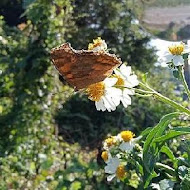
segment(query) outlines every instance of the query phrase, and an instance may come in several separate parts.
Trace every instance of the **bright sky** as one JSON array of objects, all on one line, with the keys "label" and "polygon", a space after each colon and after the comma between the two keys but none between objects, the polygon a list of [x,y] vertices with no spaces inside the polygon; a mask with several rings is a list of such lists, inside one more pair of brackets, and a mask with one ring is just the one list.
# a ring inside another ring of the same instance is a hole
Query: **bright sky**
[{"label": "bright sky", "polygon": [[[172,45],[173,44],[178,43],[181,41],[175,42],[177,41],[168,41],[156,38],[154,40],[153,38],[150,42],[150,45],[155,47],[158,51],[157,50],[158,60],[157,64],[161,64],[161,66],[166,67],[167,65],[168,64],[164,63],[165,57],[164,55],[167,50],[168,52],[168,46]],[[187,40],[187,44],[190,50],[190,40]],[[190,60],[189,63],[190,65]]]},{"label": "bright sky", "polygon": [[156,38],[158,39],[153,39],[150,41],[150,45],[152,46],[156,46],[155,47],[158,51],[157,50],[158,60],[158,64],[161,64],[161,66],[166,67],[167,65],[168,64],[164,63],[164,55],[167,50],[168,52],[168,46],[173,45],[171,44],[180,43],[178,42],[174,41],[176,42],[168,41],[160,39]]}]

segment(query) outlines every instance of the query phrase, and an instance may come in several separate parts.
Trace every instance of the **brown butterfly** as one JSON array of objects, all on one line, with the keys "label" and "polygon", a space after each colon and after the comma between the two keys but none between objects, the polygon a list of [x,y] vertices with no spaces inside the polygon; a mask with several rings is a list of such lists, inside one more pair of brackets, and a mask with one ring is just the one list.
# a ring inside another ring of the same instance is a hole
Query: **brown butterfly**
[{"label": "brown butterfly", "polygon": [[114,55],[115,54],[110,54],[104,51],[81,50],[75,50],[71,47],[69,43],[64,43],[66,44],[62,44],[60,47],[54,48],[52,49],[51,54],[51,59],[56,68],[61,76],[63,76],[66,81],[77,90],[83,89],[92,84],[102,81],[107,77],[112,74],[113,70],[118,67],[121,63],[121,60]]}]

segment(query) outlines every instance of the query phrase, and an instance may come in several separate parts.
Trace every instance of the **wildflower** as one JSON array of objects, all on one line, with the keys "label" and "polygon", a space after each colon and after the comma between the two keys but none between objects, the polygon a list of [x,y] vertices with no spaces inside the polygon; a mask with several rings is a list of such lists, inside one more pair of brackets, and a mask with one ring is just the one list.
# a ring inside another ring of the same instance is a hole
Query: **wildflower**
[{"label": "wildflower", "polygon": [[102,40],[101,37],[96,38],[98,39],[93,40],[93,43],[89,43],[88,48],[88,50],[97,51],[106,51],[107,49],[107,45],[105,41],[106,40]]},{"label": "wildflower", "polygon": [[130,140],[134,138],[133,137],[136,135],[130,131],[122,131],[120,134],[122,139],[126,142],[132,141]]},{"label": "wildflower", "polygon": [[171,63],[171,61],[174,65],[175,66],[179,66],[184,64],[183,54],[184,54],[187,48],[184,43],[180,42],[181,43],[176,43],[168,47],[168,51],[165,53],[164,57],[165,59],[163,60],[167,63]]},{"label": "wildflower", "polygon": [[107,151],[103,151],[101,155],[101,156],[105,163],[106,162],[108,161],[108,152]]},{"label": "wildflower", "polygon": [[135,141],[133,137],[136,135],[134,134],[130,131],[123,131],[119,134],[120,138],[124,141],[120,144],[119,148],[123,151],[127,151],[128,152],[132,151],[135,145]]},{"label": "wildflower", "polygon": [[[115,73],[114,77],[117,78],[117,82],[116,82],[115,86],[122,89],[122,94],[120,98],[122,103],[124,107],[128,107],[126,106],[131,105],[131,97],[128,95],[134,95],[134,93],[135,93],[133,89],[129,89],[138,85],[139,83],[139,82],[136,75],[134,74],[132,74],[131,67],[124,64],[123,63],[120,67],[120,69],[114,71]],[[126,88],[121,88],[124,87]]]},{"label": "wildflower", "polygon": [[104,81],[97,83],[91,85],[87,87],[86,91],[86,95],[87,93],[89,99],[95,102],[96,109],[99,111],[101,110],[104,111],[107,109],[110,112],[115,110],[118,105],[119,105],[120,101],[119,97],[121,96],[121,90],[114,87],[113,87],[117,81],[117,79],[115,78],[106,78]]},{"label": "wildflower", "polygon": [[116,145],[117,141],[117,140],[116,136],[110,136],[112,137],[107,137],[109,138],[105,139],[103,146],[104,150],[108,150],[115,145]]},{"label": "wildflower", "polygon": [[121,180],[125,178],[126,177],[126,173],[125,168],[122,164],[120,164],[119,158],[115,157],[113,159],[112,157],[105,168],[105,173],[110,174],[107,178],[108,181],[110,181],[115,177],[117,177],[118,180]]}]

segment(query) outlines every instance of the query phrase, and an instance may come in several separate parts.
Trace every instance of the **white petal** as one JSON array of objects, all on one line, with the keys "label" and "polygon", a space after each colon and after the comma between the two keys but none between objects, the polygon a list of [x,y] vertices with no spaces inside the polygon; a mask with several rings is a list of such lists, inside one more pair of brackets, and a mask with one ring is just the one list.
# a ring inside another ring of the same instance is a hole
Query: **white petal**
[{"label": "white petal", "polygon": [[112,174],[114,174],[116,172],[117,168],[118,167],[120,162],[119,163],[119,158],[115,157],[113,159],[112,157],[107,165],[106,167],[105,165],[105,173]]},{"label": "white petal", "polygon": [[130,75],[131,73],[131,67],[129,66],[124,65],[126,64],[122,64],[120,67],[121,74],[126,77]]},{"label": "white petal", "polygon": [[111,181],[116,175],[117,174],[111,174],[113,175],[109,175],[107,178],[107,181]]},{"label": "white petal", "polygon": [[122,94],[122,90],[114,87],[108,87],[110,88],[106,88],[106,94],[114,97],[115,96],[121,96]]},{"label": "white petal", "polygon": [[173,62],[175,66],[179,66],[184,64],[184,61],[182,56],[181,55],[177,55],[173,57]]},{"label": "white petal", "polygon": [[104,82],[106,86],[107,87],[111,87],[116,84],[116,83],[118,79],[116,78],[106,78],[104,81]]},{"label": "white petal", "polygon": [[172,54],[168,52],[168,53],[164,55],[164,57],[160,60],[166,63],[171,62],[172,62],[173,56]]},{"label": "white petal", "polygon": [[139,83],[139,82],[136,75],[132,75],[128,77],[127,80],[130,84],[131,82],[131,87],[137,86]]},{"label": "white petal", "polygon": [[112,102],[111,97],[107,96],[103,97],[102,98],[104,102],[104,105],[109,112],[114,111],[116,108],[115,104]]},{"label": "white petal", "polygon": [[114,96],[116,97],[112,97],[112,100],[116,107],[120,104],[121,96]]},{"label": "white petal", "polygon": [[116,69],[114,71],[115,74],[122,77],[120,70]]},{"label": "white petal", "polygon": [[187,44],[190,49],[190,40],[187,40]]},{"label": "white petal", "polygon": [[99,100],[101,101],[95,102],[96,109],[99,111],[101,110],[104,111],[106,110],[106,107],[104,105],[103,99]]},{"label": "white petal", "polygon": [[126,87],[123,91],[124,96],[125,94],[130,95],[134,95],[135,93],[136,92],[132,89],[128,89]]},{"label": "white petal", "polygon": [[125,108],[129,105],[131,105],[131,98],[128,94],[124,94],[121,99],[121,101],[123,105]]},{"label": "white petal", "polygon": [[133,150],[135,144],[134,143],[130,141],[131,142],[125,142],[121,143],[119,147],[122,151],[126,151],[129,152]]},{"label": "white petal", "polygon": [[190,43],[188,46],[188,44],[184,46],[184,50],[183,53],[189,53],[190,51],[190,45],[189,47]]}]

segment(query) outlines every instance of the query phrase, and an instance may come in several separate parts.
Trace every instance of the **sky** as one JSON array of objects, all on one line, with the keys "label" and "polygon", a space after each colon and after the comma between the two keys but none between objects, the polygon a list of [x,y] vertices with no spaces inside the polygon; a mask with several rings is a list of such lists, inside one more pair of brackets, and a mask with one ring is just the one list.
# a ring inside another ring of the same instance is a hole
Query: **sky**
[{"label": "sky", "polygon": [[[161,66],[166,67],[167,65],[168,64],[164,63],[164,55],[168,50],[168,46],[172,45],[173,44],[178,43],[180,42],[172,41],[168,41],[157,38],[154,38],[156,39],[152,39],[150,42],[150,45],[155,47],[157,50],[158,59],[158,63],[156,64],[161,64]],[[188,44],[190,44],[190,40],[188,40]]]}]

